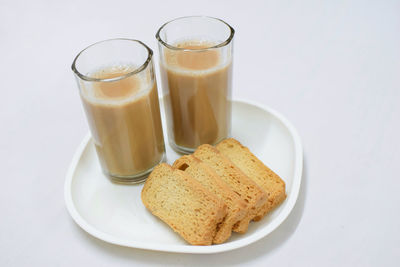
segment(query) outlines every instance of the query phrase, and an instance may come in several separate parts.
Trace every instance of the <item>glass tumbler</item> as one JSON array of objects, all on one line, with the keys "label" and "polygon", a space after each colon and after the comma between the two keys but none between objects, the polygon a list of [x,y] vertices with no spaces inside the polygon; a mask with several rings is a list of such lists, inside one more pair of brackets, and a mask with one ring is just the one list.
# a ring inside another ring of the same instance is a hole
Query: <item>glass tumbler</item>
[{"label": "glass tumbler", "polygon": [[123,39],[112,39],[96,43],[82,50],[76,57],[72,65],[72,69],[75,74],[79,89],[80,95],[103,172],[114,182],[127,184],[143,182],[149,173],[156,165],[164,160],[165,152],[157,88],[154,72],[152,57],[153,53],[145,44],[137,40]]},{"label": "glass tumbler", "polygon": [[234,29],[224,21],[216,18],[201,16],[179,18],[166,23],[159,29],[156,35],[158,42],[160,61],[160,67],[162,86],[166,101],[165,105],[168,129],[168,136],[170,144],[176,151],[183,153],[192,153],[199,145],[207,143],[213,145],[230,136],[231,118],[232,62]]}]

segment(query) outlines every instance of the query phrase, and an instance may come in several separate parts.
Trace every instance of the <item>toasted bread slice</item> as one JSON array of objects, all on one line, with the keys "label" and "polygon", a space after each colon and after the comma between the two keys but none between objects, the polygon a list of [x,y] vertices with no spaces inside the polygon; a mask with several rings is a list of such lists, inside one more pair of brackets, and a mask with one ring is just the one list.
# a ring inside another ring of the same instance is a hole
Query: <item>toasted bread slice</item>
[{"label": "toasted bread slice", "polygon": [[249,177],[254,181],[269,194],[268,201],[264,206],[263,213],[255,217],[254,220],[260,220],[266,214],[281,203],[286,198],[285,187],[285,182],[275,173],[260,161],[248,148],[244,146],[238,141],[232,138],[220,142],[216,147],[219,151],[233,162],[237,166]]},{"label": "toasted bread slice", "polygon": [[240,196],[249,206],[249,211],[245,218],[243,219],[234,226],[233,231],[241,233],[245,233],[246,232],[250,221],[258,214],[259,210],[267,201],[267,195],[254,181],[249,178],[236,166],[227,158],[220,153],[217,149],[210,145],[206,144],[198,147],[193,155],[201,160],[211,167],[221,178],[225,182],[230,186],[232,190]]},{"label": "toasted bread slice", "polygon": [[211,245],[217,230],[217,225],[223,220],[226,215],[227,211],[226,205],[212,193],[207,190],[197,181],[181,170],[175,170],[165,162],[156,166],[148,178],[142,190],[141,195],[142,201],[148,210],[149,210],[156,216],[169,225],[173,230],[179,234],[188,242],[193,245]]},{"label": "toasted bread slice", "polygon": [[213,244],[220,244],[226,241],[230,237],[233,226],[239,221],[244,218],[248,211],[248,206],[245,201],[241,199],[238,195],[233,192],[230,188],[209,166],[192,155],[185,155],[174,162],[173,167],[175,168],[184,171],[203,185],[207,189],[218,197],[223,200],[227,207],[227,215],[223,221],[219,224],[217,232],[213,240]]}]

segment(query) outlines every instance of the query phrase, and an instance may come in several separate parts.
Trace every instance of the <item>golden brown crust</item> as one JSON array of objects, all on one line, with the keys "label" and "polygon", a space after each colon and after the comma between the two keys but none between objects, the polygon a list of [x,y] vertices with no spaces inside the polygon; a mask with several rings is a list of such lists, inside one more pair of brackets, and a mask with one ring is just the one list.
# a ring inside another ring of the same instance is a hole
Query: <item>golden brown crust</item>
[{"label": "golden brown crust", "polygon": [[143,203],[149,211],[166,223],[176,232],[182,236],[186,241],[193,245],[211,245],[217,229],[217,225],[223,220],[227,212],[227,208],[225,204],[212,193],[207,190],[197,181],[184,172],[179,170],[175,170],[167,164],[162,163],[154,169],[148,178],[142,190],[141,197]]},{"label": "golden brown crust", "polygon": [[173,165],[174,168],[182,170],[198,181],[207,189],[213,193],[223,201],[224,201],[227,206],[227,215],[223,221],[219,224],[217,232],[213,240],[213,244],[219,244],[225,242],[231,235],[232,227],[246,215],[248,211],[248,208],[245,202],[231,190],[229,186],[206,164],[192,155],[185,155],[175,161]]},{"label": "golden brown crust", "polygon": [[260,161],[250,150],[235,139],[231,138],[219,143],[216,148],[209,145],[200,145],[193,155],[184,156],[175,161],[173,168],[167,164],[163,163],[157,166],[149,176],[143,188],[141,197],[146,208],[170,226],[173,230],[181,235],[189,243],[195,245],[207,245],[224,243],[230,236],[232,231],[240,233],[245,233],[251,220],[257,221],[262,219],[266,214],[283,202],[286,197],[285,183],[279,176]]},{"label": "golden brown crust", "polygon": [[261,210],[261,212],[253,219],[256,221],[260,220],[270,211],[279,205],[286,198],[285,187],[285,182],[274,172],[256,157],[248,148],[244,146],[238,141],[232,138],[230,138],[222,141],[216,146],[218,150],[233,162],[249,177],[268,193],[268,201]]},{"label": "golden brown crust", "polygon": [[245,233],[246,232],[250,221],[256,216],[267,201],[267,195],[262,188],[258,186],[255,182],[248,177],[234,164],[226,157],[220,153],[217,149],[209,145],[205,144],[198,147],[193,155],[208,165],[220,176],[222,180],[228,184],[232,190],[242,198],[249,206],[249,211],[246,217],[234,226],[233,231],[241,233]]}]

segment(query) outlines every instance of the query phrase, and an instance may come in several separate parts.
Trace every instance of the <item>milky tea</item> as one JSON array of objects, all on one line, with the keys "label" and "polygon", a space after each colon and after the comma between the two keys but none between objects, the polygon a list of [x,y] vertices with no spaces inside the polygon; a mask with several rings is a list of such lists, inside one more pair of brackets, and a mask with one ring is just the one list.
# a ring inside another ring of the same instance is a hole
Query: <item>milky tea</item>
[{"label": "milky tea", "polygon": [[158,43],[160,58],[160,68],[162,87],[164,94],[169,143],[177,151],[183,153],[191,153],[201,144],[216,144],[230,135],[231,121],[231,93],[233,46],[234,29],[225,22],[219,19],[205,16],[190,16],[174,19],[164,24],[158,31],[156,35]]},{"label": "milky tea", "polygon": [[[134,75],[123,79],[112,82],[95,82],[88,88],[84,87],[82,91],[82,99],[94,140],[99,159],[103,168],[115,176],[128,176],[137,173],[142,173],[161,161],[164,151],[164,145],[156,83],[150,83]],[[125,67],[101,69],[90,76],[102,79],[108,79],[123,76],[133,68]]]},{"label": "milky tea", "polygon": [[230,100],[232,66],[232,62],[222,62],[219,50],[207,50],[206,48],[215,45],[211,43],[197,40],[190,40],[181,42],[175,44],[176,47],[190,49],[190,51],[172,50],[164,50],[164,61],[161,68],[163,87],[167,94],[167,118],[169,127],[169,135],[173,136],[173,140],[177,146],[193,149],[202,144],[215,144],[228,136],[230,128],[231,107]]}]

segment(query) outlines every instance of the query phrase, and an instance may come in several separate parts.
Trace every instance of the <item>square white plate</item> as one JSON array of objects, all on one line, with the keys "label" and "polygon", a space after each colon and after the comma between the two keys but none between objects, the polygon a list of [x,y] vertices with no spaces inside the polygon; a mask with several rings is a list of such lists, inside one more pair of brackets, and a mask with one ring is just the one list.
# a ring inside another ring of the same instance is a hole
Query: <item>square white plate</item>
[{"label": "square white plate", "polygon": [[[88,233],[106,242],[129,247],[153,250],[184,253],[215,253],[240,248],[256,241],[266,236],[279,226],[287,217],[296,202],[300,187],[303,161],[301,141],[295,129],[288,120],[278,113],[270,109],[253,103],[241,101],[232,101],[232,136],[246,146],[285,181],[287,198],[279,207],[258,222],[252,222],[247,233],[242,235],[233,233],[231,238],[224,244],[208,246],[193,246],[188,244],[177,234],[172,231],[167,225],[147,211],[140,199],[140,194],[143,184],[137,185],[120,185],[112,183],[102,174],[90,133],[86,136],[76,151],[66,177],[65,188],[65,198],[67,209],[76,223]],[[170,148],[166,139],[167,162],[171,164],[180,156]],[[165,121],[163,119],[164,133],[166,138],[165,130]]]}]

